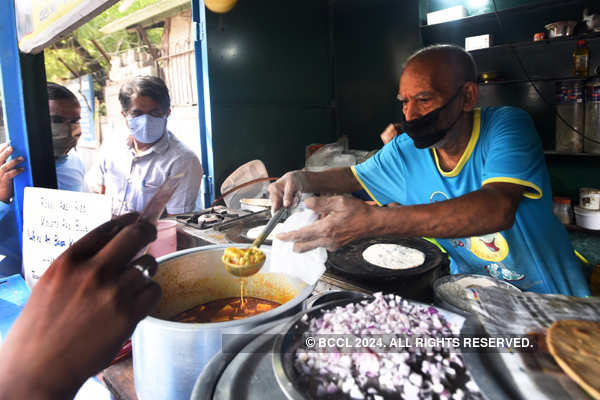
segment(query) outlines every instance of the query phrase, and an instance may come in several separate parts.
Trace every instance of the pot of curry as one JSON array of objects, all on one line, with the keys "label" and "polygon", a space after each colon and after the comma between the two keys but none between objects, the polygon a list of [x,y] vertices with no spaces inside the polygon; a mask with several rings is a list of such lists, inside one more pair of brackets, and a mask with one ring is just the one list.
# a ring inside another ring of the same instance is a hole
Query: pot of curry
[{"label": "pot of curry", "polygon": [[[230,274],[225,270],[221,257],[229,244],[200,247],[176,252],[158,259],[159,267],[154,279],[161,285],[162,296],[159,304],[154,312],[139,323],[132,337],[133,366],[135,390],[139,400],[164,399],[189,399],[196,379],[205,365],[222,347],[223,334],[233,334],[244,333],[259,325],[292,315],[302,310],[305,301],[315,289],[298,278],[278,273],[258,273],[242,280]],[[270,246],[261,247],[267,257],[264,268],[268,266],[270,259]],[[240,296],[243,281],[244,299]]]}]

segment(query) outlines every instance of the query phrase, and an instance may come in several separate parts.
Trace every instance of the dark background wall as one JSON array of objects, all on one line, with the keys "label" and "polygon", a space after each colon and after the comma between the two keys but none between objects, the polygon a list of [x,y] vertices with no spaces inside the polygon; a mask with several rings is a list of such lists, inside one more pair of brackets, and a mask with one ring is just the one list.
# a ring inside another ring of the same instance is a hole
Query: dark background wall
[{"label": "dark background wall", "polygon": [[[217,191],[225,177],[244,162],[258,158],[264,161],[271,176],[279,176],[286,171],[303,167],[305,146],[312,143],[330,143],[343,134],[348,136],[351,148],[370,150],[381,146],[379,135],[388,123],[395,120],[395,100],[402,63],[410,53],[425,44],[452,43],[463,45],[465,36],[492,33],[495,44],[518,43],[517,52],[547,102],[554,103],[555,83],[550,78],[571,76],[573,41],[530,45],[533,33],[544,31],[544,25],[554,21],[569,19],[580,20],[584,6],[597,6],[598,0],[561,0],[555,1],[497,0],[505,30],[501,31],[494,15],[480,16],[444,24],[425,26],[425,13],[465,2],[454,0],[312,0],[295,1],[259,0],[240,0],[231,12],[222,16],[207,12],[207,26],[215,167]],[[545,148],[554,149],[554,107],[541,99],[525,78],[508,46],[472,52],[481,71],[495,71],[506,80],[522,80],[511,84],[493,84],[480,86],[480,106],[512,105],[526,109],[532,116]],[[554,193],[577,197],[578,188],[584,186],[600,187],[600,157],[570,157],[547,155]],[[592,57],[592,71],[600,62],[600,37],[588,43]],[[482,8],[469,10],[471,14],[491,12],[491,1]],[[520,6],[516,12],[510,8]]]},{"label": "dark background wall", "polygon": [[395,121],[395,105],[402,63],[414,51],[421,47],[418,23],[419,14],[418,1],[369,0],[337,0],[335,4],[335,17],[336,91],[341,134],[348,136],[351,148],[370,150],[381,147],[379,135],[389,123]]},{"label": "dark background wall", "polygon": [[330,104],[332,97],[332,81],[330,69],[328,1],[318,0],[287,1],[271,0],[244,0],[239,2],[232,11],[222,16],[207,11],[207,34],[212,114],[215,179],[217,193],[223,180],[241,164],[254,159],[263,159],[271,176],[279,176],[287,170],[302,167],[304,163],[304,149],[307,144],[335,141],[336,137],[333,122],[333,112]]}]

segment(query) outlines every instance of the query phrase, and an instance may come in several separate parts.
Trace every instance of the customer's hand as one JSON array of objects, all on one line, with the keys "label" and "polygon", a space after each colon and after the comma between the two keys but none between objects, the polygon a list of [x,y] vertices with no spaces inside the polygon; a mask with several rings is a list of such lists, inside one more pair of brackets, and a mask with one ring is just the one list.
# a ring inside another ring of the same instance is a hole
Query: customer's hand
[{"label": "customer's hand", "polygon": [[29,300],[0,350],[0,399],[55,399],[72,398],[86,379],[107,366],[133,331],[137,323],[155,307],[160,297],[161,290],[157,283],[145,276],[139,269],[147,269],[151,275],[156,271],[157,265],[153,257],[147,255],[131,261],[137,252],[156,237],[156,228],[145,222],[136,223],[137,214],[128,214],[104,224],[86,235],[74,244],[55,260],[34,288]]},{"label": "customer's hand", "polygon": [[334,251],[353,241],[372,234],[372,216],[378,207],[369,206],[361,200],[346,196],[334,196],[332,197],[315,197],[306,199],[305,204],[308,208],[312,209],[319,215],[319,219],[312,224],[298,230],[285,233],[277,234],[277,239],[295,242],[293,251],[302,252],[321,247]]},{"label": "customer's hand", "polygon": [[273,212],[277,211],[281,207],[289,207],[293,205],[294,199],[297,193],[301,193],[303,189],[303,179],[301,171],[292,171],[283,175],[280,179],[269,185],[270,198]]},{"label": "customer's hand", "polygon": [[9,202],[13,195],[13,188],[12,179],[19,174],[24,171],[23,167],[17,168],[17,165],[21,163],[24,159],[23,157],[18,157],[7,162],[8,157],[12,154],[13,150],[9,143],[2,143],[0,146],[0,201],[7,203]]}]

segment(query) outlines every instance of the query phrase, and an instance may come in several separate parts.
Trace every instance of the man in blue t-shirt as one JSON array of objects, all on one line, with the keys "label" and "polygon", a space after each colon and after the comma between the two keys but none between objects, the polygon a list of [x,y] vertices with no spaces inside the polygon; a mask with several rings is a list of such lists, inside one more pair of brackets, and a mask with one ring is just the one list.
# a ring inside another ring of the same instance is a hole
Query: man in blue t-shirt
[{"label": "man in blue t-shirt", "polygon": [[409,58],[402,72],[398,96],[403,112],[396,130],[407,134],[394,137],[372,158],[352,168],[339,168],[321,172],[292,171],[269,187],[274,209],[291,204],[295,192],[350,193],[364,188],[380,206],[400,202],[398,207],[370,207],[359,200],[341,196],[307,199],[307,206],[314,209],[321,218],[313,224],[297,231],[279,235],[279,239],[297,242],[294,247],[298,252],[321,246],[333,250],[362,237],[392,235],[434,237],[451,256],[453,273],[471,273],[488,275],[511,283],[524,290],[582,296],[590,294],[580,263],[574,255],[567,232],[552,212],[552,195],[541,144],[532,121],[525,111],[510,107],[476,109],[478,94],[476,66],[471,56],[458,46],[435,45],[418,51]]}]

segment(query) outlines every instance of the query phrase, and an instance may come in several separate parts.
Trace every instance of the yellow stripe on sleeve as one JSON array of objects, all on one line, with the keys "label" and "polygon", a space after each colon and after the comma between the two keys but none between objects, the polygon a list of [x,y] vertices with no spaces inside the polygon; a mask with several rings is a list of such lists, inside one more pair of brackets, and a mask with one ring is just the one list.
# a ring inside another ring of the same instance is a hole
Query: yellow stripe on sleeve
[{"label": "yellow stripe on sleeve", "polygon": [[543,193],[540,187],[531,182],[523,180],[517,178],[505,177],[497,177],[495,178],[486,179],[482,184],[482,187],[489,183],[502,182],[516,184],[527,187],[531,191],[526,191],[523,195],[524,197],[532,199],[539,199],[542,197]]},{"label": "yellow stripe on sleeve", "polygon": [[355,166],[351,166],[351,170],[355,177],[359,183],[373,200],[375,201],[378,206],[382,206],[382,205],[375,197],[363,182],[360,178],[358,174],[355,169]]}]

